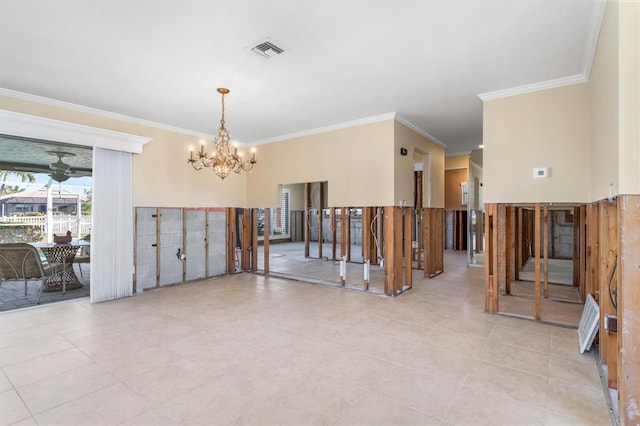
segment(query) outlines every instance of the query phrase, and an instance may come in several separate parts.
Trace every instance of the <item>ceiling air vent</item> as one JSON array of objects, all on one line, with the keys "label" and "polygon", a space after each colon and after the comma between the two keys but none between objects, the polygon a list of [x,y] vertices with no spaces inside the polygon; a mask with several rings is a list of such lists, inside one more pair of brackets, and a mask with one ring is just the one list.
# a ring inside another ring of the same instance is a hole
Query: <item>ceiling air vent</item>
[{"label": "ceiling air vent", "polygon": [[255,44],[250,47],[250,50],[263,57],[269,59],[280,55],[284,53],[284,50],[273,42],[269,40],[263,40]]}]

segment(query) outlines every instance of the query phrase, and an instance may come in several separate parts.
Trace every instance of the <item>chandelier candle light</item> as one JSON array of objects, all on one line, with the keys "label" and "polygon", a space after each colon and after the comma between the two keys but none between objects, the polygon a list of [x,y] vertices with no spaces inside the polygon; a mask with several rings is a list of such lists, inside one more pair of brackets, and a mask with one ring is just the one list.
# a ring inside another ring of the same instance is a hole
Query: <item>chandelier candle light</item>
[{"label": "chandelier candle light", "polygon": [[250,171],[257,162],[255,152],[255,148],[251,149],[252,155],[250,161],[245,161],[241,152],[238,152],[237,146],[234,146],[233,153],[231,153],[229,145],[230,139],[229,132],[225,127],[224,112],[225,114],[224,96],[230,92],[227,88],[218,88],[217,91],[221,94],[222,102],[222,113],[218,133],[214,140],[215,146],[215,152],[209,157],[204,148],[204,144],[202,144],[196,158],[193,149],[191,149],[188,161],[195,170],[200,170],[206,167],[212,167],[213,171],[223,180],[232,172],[238,173]]}]

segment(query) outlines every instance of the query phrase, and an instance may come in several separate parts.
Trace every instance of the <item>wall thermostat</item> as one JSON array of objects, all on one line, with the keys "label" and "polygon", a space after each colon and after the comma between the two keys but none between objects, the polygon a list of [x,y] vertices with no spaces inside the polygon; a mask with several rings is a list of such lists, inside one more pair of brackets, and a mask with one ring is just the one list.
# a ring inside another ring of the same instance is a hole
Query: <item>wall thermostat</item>
[{"label": "wall thermostat", "polygon": [[534,168],[533,171],[533,178],[536,179],[541,179],[548,178],[549,174],[549,169],[546,167],[542,167],[538,168]]}]

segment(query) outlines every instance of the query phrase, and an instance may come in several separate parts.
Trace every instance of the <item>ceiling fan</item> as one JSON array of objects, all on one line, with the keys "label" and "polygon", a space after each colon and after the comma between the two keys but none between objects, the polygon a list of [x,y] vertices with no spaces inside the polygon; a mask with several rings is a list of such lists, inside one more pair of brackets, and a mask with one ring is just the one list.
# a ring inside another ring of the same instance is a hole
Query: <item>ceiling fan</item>
[{"label": "ceiling fan", "polygon": [[54,180],[58,182],[62,182],[68,180],[70,176],[73,172],[71,170],[71,165],[64,163],[62,159],[65,157],[74,157],[75,154],[62,151],[47,151],[48,154],[57,156],[57,161],[48,165],[51,170],[50,177]]}]

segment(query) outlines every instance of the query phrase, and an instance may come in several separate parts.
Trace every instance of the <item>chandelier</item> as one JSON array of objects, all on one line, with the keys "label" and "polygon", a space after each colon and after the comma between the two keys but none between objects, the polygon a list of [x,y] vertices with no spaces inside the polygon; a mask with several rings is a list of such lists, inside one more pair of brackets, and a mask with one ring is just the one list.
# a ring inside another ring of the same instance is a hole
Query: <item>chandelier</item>
[{"label": "chandelier", "polygon": [[214,140],[215,147],[215,151],[210,157],[204,149],[204,144],[202,144],[196,156],[193,150],[190,151],[190,155],[188,161],[195,170],[201,170],[202,168],[211,167],[215,174],[224,180],[232,171],[239,174],[243,171],[247,172],[251,170],[256,162],[255,147],[252,151],[251,159],[247,161],[243,159],[243,154],[234,146],[232,154],[229,146],[230,138],[228,130],[225,127],[224,112],[225,114],[224,96],[230,92],[228,88],[218,88],[217,91],[221,94],[222,104],[222,113],[218,133]]}]

